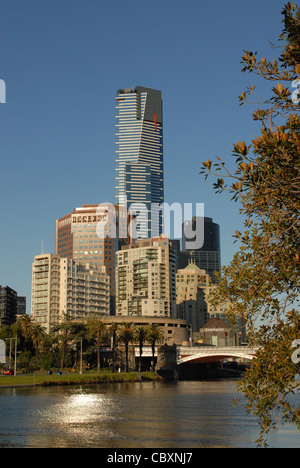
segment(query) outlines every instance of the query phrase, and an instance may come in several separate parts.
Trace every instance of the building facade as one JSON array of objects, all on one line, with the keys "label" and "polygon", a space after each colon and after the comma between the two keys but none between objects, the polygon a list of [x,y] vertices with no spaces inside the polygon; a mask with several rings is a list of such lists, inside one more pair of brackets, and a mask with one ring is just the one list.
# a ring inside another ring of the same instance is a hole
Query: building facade
[{"label": "building facade", "polygon": [[224,321],[219,318],[212,318],[200,329],[199,336],[199,340],[202,344],[212,346],[222,347],[231,346],[239,346],[241,342],[242,336],[242,332],[236,332],[229,327]]},{"label": "building facade", "polygon": [[[217,283],[216,272],[221,273],[221,260],[220,237],[220,228],[218,224],[213,222],[213,219],[208,217],[193,217],[192,220],[185,221],[182,226],[182,243],[181,264],[181,268],[186,267],[191,260],[201,269],[204,269],[211,279],[213,283]],[[197,222],[203,231],[203,245],[199,248],[193,248],[193,244],[195,240],[195,234],[197,231]]]},{"label": "building facade", "polygon": [[163,154],[163,124],[161,91],[138,86],[134,89],[119,89],[116,96],[116,174],[115,178],[116,204],[125,206],[138,215],[138,222],[133,238],[150,238],[161,234],[163,229],[163,214],[155,210],[153,204],[161,205],[164,201]]},{"label": "building facade", "polygon": [[7,326],[11,325],[16,322],[17,314],[17,292],[8,286],[0,286],[0,327]]},{"label": "building facade", "polygon": [[[154,324],[158,325],[160,329],[163,333],[164,339],[162,343],[157,343],[157,346],[160,346],[164,344],[171,345],[175,344],[179,346],[186,343],[190,341],[191,333],[191,325],[187,322],[185,320],[181,320],[168,317],[146,317],[118,316],[113,317],[104,317],[103,322],[109,325],[116,323],[120,325],[126,323],[133,323],[137,327],[146,327]],[[145,353],[146,347],[150,348],[150,347],[146,340],[144,350]],[[136,343],[136,350],[138,346]]]},{"label": "building facade", "polygon": [[213,318],[219,319],[226,322],[226,315],[229,308],[229,303],[222,303],[216,306],[211,303],[209,296],[218,286],[211,281],[211,278],[204,269],[200,269],[193,261],[187,267],[178,270],[176,276],[176,307],[177,317],[185,320],[191,323],[193,334],[197,334],[201,328],[207,323],[207,321]]},{"label": "building facade", "polygon": [[55,224],[55,254],[66,258],[70,258],[80,262],[89,264],[98,267],[106,266],[106,271],[110,277],[111,314],[114,314],[115,294],[115,254],[122,244],[127,244],[129,240],[128,229],[128,216],[127,211],[114,205],[104,203],[102,204],[83,205],[82,207],[75,208],[72,212],[57,220]]},{"label": "building facade", "polygon": [[117,253],[116,282],[116,316],[137,316],[170,317],[176,318],[176,286],[175,282],[176,266],[176,260],[175,253],[169,246],[169,241],[167,237],[161,236],[160,237],[136,241],[134,244],[122,247]]},{"label": "building facade", "polygon": [[86,263],[82,263],[53,254],[43,254],[35,257],[32,268],[32,286],[31,317],[37,322],[45,328],[49,334],[51,326],[59,324],[65,320],[67,315],[69,319],[82,319],[92,316],[110,315],[110,279],[106,271],[105,267],[99,267]]},{"label": "building facade", "polygon": [[199,269],[196,264],[190,263],[186,268],[178,270],[176,274],[176,316],[181,319],[185,320],[191,324],[193,333],[198,332],[203,325],[208,321],[208,308],[206,300],[206,295],[209,289],[209,275],[207,275],[205,270]]},{"label": "building facade", "polygon": [[18,296],[17,299],[17,318],[21,317],[22,315],[26,315],[26,297],[24,296]]}]

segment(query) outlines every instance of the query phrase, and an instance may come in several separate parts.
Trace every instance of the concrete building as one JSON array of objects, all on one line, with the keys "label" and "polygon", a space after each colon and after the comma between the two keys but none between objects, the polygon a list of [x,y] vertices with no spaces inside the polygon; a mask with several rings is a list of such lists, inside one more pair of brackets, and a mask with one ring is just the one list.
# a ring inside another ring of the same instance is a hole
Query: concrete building
[{"label": "concrete building", "polygon": [[7,325],[11,325],[16,322],[17,312],[17,292],[8,286],[0,286],[0,328]]},{"label": "concrete building", "polygon": [[199,341],[206,345],[210,345],[219,347],[232,346],[239,346],[242,336],[241,332],[236,332],[231,329],[224,321],[219,318],[212,318],[199,330]]},{"label": "concrete building", "polygon": [[72,319],[78,319],[85,318],[92,315],[96,316],[109,315],[110,309],[110,279],[104,267],[99,267],[86,263],[82,263],[52,254],[43,254],[35,257],[32,268],[32,288],[31,317],[45,328],[49,334],[52,325],[56,325],[65,320],[66,316]]},{"label": "concrete building", "polygon": [[178,270],[176,276],[176,309],[177,317],[188,321],[192,326],[193,335],[196,340],[195,333],[199,332],[200,328],[204,326],[207,321],[212,318],[221,319],[226,322],[226,314],[230,303],[224,303],[214,307],[209,300],[210,293],[219,286],[212,283],[211,278],[205,270],[201,269],[192,261],[187,267]]},{"label": "concrete building", "polygon": [[72,212],[57,220],[55,224],[55,254],[65,258],[69,258],[98,267],[106,266],[106,271],[110,277],[111,310],[111,314],[114,314],[115,295],[115,254],[122,244],[126,244],[129,242],[128,229],[128,216],[127,211],[114,205],[104,203],[102,204],[83,205],[82,207],[75,208]]},{"label": "concrete building", "polygon": [[[158,325],[163,333],[164,337],[163,343],[159,343],[158,345],[165,344],[171,345],[175,344],[179,346],[188,342],[191,336],[191,327],[189,323],[184,320],[175,319],[168,317],[145,317],[141,316],[137,317],[129,316],[117,316],[113,317],[103,317],[102,321],[109,325],[113,323],[117,323],[122,324],[127,322],[132,323],[137,327],[140,326],[146,326],[154,324]],[[149,346],[146,341],[145,348]],[[136,348],[138,348],[138,344],[135,344]]]},{"label": "concrete building", "polygon": [[176,264],[176,259],[175,252],[169,247],[169,238],[163,235],[159,237],[137,241],[135,244],[124,246],[116,255],[117,259],[116,276],[116,316],[137,316],[170,317],[176,318],[176,286],[175,282]]},{"label": "concrete building", "polygon": [[192,263],[185,268],[178,270],[176,274],[176,316],[181,319],[185,320],[191,324],[193,333],[198,332],[201,327],[208,321],[208,309],[206,299],[206,295],[209,289],[209,275],[207,275],[205,270],[199,269],[196,264]]}]

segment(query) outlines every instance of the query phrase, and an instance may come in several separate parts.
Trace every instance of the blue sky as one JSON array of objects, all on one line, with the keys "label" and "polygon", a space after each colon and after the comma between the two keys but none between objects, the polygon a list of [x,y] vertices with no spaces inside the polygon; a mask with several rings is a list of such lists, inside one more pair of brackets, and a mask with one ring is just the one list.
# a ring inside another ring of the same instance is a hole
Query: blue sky
[{"label": "blue sky", "polygon": [[258,56],[275,57],[279,52],[270,47],[269,41],[276,43],[282,30],[281,12],[285,2],[278,0],[218,0],[207,2],[200,0],[126,0],[0,0],[0,78],[6,82],[6,104],[0,104],[0,139],[1,143],[0,190],[0,284],[8,285],[27,297],[27,310],[30,311],[31,269],[34,256],[41,253],[43,239],[44,251],[54,252],[54,235],[55,219],[63,216],[78,206],[89,203],[114,202],[114,97],[119,88],[145,86],[162,90],[164,119],[165,202],[204,203],[205,215],[213,218],[221,227],[222,264],[229,264],[236,250],[232,236],[235,230],[243,226],[237,205],[230,201],[230,196],[215,194],[212,188],[213,178],[206,181],[199,174],[202,162],[217,155],[231,163],[232,144],[240,140],[250,141],[259,131],[250,116],[257,106],[239,106],[238,96],[249,84],[255,84],[262,95],[269,95],[271,85],[241,71],[241,58],[244,49],[258,51]]}]

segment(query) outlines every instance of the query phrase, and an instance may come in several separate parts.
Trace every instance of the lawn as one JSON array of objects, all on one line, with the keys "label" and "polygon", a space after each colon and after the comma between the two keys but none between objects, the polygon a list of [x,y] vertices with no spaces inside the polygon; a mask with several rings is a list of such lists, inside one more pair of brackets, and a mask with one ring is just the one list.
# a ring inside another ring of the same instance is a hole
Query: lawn
[{"label": "lawn", "polygon": [[88,384],[106,382],[133,382],[149,380],[159,380],[160,378],[158,375],[152,372],[145,372],[140,374],[136,372],[119,372],[115,373],[109,372],[102,372],[99,374],[95,372],[89,372],[81,374],[77,373],[70,373],[68,372],[61,375],[54,373],[52,375],[42,374],[18,374],[15,376],[0,376],[0,389],[5,387],[32,386],[36,385],[39,386],[64,385]]}]

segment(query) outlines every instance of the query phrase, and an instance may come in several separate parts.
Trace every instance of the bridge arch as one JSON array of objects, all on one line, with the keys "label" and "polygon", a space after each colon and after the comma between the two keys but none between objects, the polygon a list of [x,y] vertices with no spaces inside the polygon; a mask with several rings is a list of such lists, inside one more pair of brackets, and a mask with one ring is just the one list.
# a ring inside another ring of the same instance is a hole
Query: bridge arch
[{"label": "bridge arch", "polygon": [[178,365],[186,363],[205,363],[219,361],[224,359],[233,357],[251,360],[255,357],[255,350],[242,348],[223,348],[193,349],[191,348],[190,352],[182,349],[178,357],[177,363]]}]

